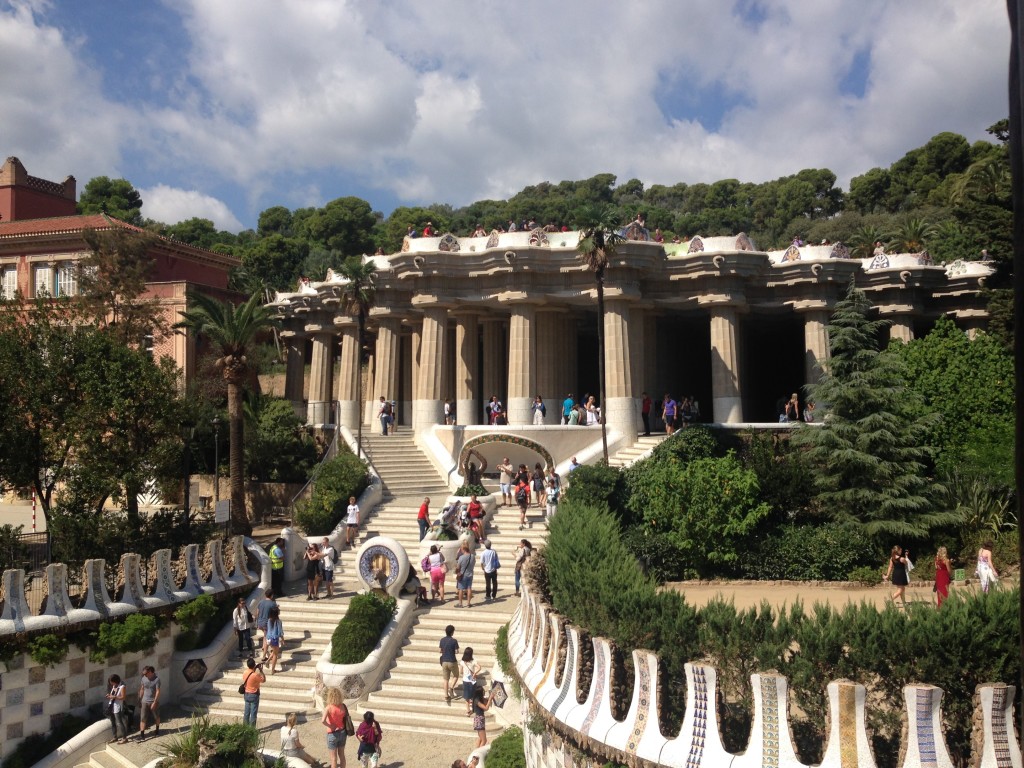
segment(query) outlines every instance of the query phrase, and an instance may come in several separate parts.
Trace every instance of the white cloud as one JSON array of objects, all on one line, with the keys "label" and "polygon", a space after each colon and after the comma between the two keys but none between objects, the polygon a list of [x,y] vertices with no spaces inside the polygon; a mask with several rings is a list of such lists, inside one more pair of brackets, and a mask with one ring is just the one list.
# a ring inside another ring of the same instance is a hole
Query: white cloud
[{"label": "white cloud", "polygon": [[143,203],[143,215],[148,218],[171,224],[194,218],[210,219],[218,230],[225,230],[238,233],[244,227],[224,202],[195,190],[178,189],[161,184],[154,187],[139,190]]},{"label": "white cloud", "polygon": [[[19,73],[0,82],[6,132],[13,131],[15,148],[33,148],[60,165],[54,178],[68,172],[133,176],[117,168],[126,146],[144,159],[149,182],[179,187],[233,189],[232,207],[251,223],[259,209],[324,193],[316,205],[359,188],[381,188],[411,204],[445,202],[458,205],[487,197],[506,197],[530,183],[588,177],[604,171],[650,183],[713,181],[727,176],[755,182],[812,167],[831,167],[842,183],[876,165],[886,165],[942,130],[985,139],[983,128],[1006,115],[1007,19],[1001,0],[761,0],[739,4],[710,0],[653,0],[635,5],[606,0],[522,1],[516,5],[458,0],[374,3],[334,0],[190,0],[165,6],[180,16],[192,48],[179,52],[180,71],[168,71],[159,93],[136,94],[136,102],[117,104],[105,99],[99,72],[82,62],[103,58],[86,40],[69,42],[18,3],[0,14],[0,71]],[[858,52],[867,50],[870,68],[863,97],[839,91]],[[677,103],[664,115],[659,89],[669,81],[695,103]],[[740,9],[756,8],[758,19],[742,19]]]}]

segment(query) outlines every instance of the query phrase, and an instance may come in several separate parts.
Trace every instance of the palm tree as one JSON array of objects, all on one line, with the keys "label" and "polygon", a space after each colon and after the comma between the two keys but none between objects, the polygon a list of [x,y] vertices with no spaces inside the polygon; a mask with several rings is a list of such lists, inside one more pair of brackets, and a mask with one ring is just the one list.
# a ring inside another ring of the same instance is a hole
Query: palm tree
[{"label": "palm tree", "polygon": [[607,405],[605,401],[605,352],[604,329],[605,314],[604,301],[604,279],[610,256],[614,254],[616,247],[623,239],[616,231],[615,209],[610,207],[603,210],[592,208],[586,209],[578,216],[580,231],[577,253],[588,269],[594,273],[597,297],[598,319],[599,397],[602,409],[601,427],[602,435],[603,456],[606,466],[609,461],[606,425]]},{"label": "palm tree", "polygon": [[234,306],[201,294],[190,294],[189,303],[193,308],[181,313],[183,319],[174,326],[191,331],[196,337],[205,336],[212,344],[218,355],[215,364],[220,370],[227,387],[230,455],[229,470],[232,533],[250,535],[252,527],[246,510],[243,473],[244,459],[244,426],[243,391],[247,384],[251,370],[247,354],[259,334],[272,325],[271,317],[259,293],[255,293],[244,303]]},{"label": "palm tree", "polygon": [[937,231],[936,227],[924,218],[913,216],[902,219],[898,224],[895,230],[888,235],[889,242],[897,249],[902,252],[917,253],[925,250],[928,242],[936,235]]},{"label": "palm tree", "polygon": [[875,242],[879,241],[886,242],[886,237],[879,227],[871,225],[865,224],[858,227],[851,235],[847,244],[851,246],[852,256],[859,258],[866,258],[872,255]]},{"label": "palm tree", "polygon": [[351,315],[356,315],[358,322],[358,342],[356,360],[357,381],[356,386],[357,418],[357,453],[361,458],[363,418],[363,393],[362,356],[365,339],[365,329],[367,316],[375,300],[375,287],[374,282],[376,267],[373,259],[364,263],[360,256],[350,256],[337,270],[348,282],[343,285],[342,301],[345,311]]}]

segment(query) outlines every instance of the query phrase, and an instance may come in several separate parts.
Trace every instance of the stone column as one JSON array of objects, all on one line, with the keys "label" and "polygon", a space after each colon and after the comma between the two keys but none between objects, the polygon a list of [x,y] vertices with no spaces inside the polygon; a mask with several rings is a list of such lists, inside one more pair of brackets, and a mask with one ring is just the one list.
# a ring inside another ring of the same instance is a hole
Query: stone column
[{"label": "stone column", "polygon": [[663,392],[659,392],[657,342],[658,325],[657,318],[653,313],[647,312],[644,316],[642,328],[643,337],[641,341],[643,348],[643,379],[642,386],[649,394],[653,401],[659,400]]},{"label": "stone column", "polygon": [[331,419],[333,352],[334,337],[332,333],[317,328],[313,333],[311,371],[307,412],[307,422],[312,425],[333,424]]},{"label": "stone column", "polygon": [[561,341],[559,337],[562,327],[563,312],[545,310],[537,312],[536,319],[536,388],[535,394],[541,395],[547,408],[547,413],[544,419],[544,424],[558,424],[561,404],[566,392],[559,385],[561,363],[560,356]]},{"label": "stone column", "polygon": [[630,306],[628,302],[619,300],[605,301],[604,334],[605,358],[605,402],[601,404],[603,416],[608,427],[624,436],[629,444],[635,442],[638,430],[638,410],[633,395],[632,375],[633,367],[630,352]]},{"label": "stone column", "polygon": [[722,423],[737,423],[743,420],[739,381],[739,351],[738,314],[735,306],[723,305],[710,306],[710,322],[712,354],[712,411],[714,421]]},{"label": "stone column", "polygon": [[418,374],[414,378],[414,398],[412,406],[413,428],[418,431],[443,422],[443,402],[442,383],[444,343],[446,334],[447,312],[446,307],[428,307],[424,312],[419,349],[419,363]]},{"label": "stone column", "polygon": [[372,392],[367,394],[367,399],[375,403],[379,402],[379,397],[383,396],[388,400],[397,400],[399,389],[399,356],[400,324],[399,319],[392,317],[383,317],[378,322],[377,339],[375,349],[375,373]]},{"label": "stone column", "polygon": [[890,317],[891,324],[889,328],[889,334],[890,340],[898,340],[904,343],[908,343],[914,339],[913,318],[909,316],[900,315]]},{"label": "stone column", "polygon": [[536,390],[536,307],[525,304],[517,304],[512,307],[509,336],[508,401],[507,405],[509,424],[518,426],[532,423],[532,413],[531,406]]},{"label": "stone column", "polygon": [[820,309],[806,312],[804,318],[805,352],[805,384],[816,384],[820,379],[822,370],[821,366],[826,365],[830,354],[828,331],[828,323],[830,315],[828,310]]},{"label": "stone column", "polygon": [[479,320],[477,315],[467,313],[456,316],[455,375],[455,402],[457,423],[461,425],[481,424],[482,420],[482,403],[480,399],[480,384],[478,380],[479,360]]},{"label": "stone column", "polygon": [[356,400],[357,392],[357,378],[360,374],[360,358],[358,346],[358,327],[352,322],[341,326],[341,351],[336,394],[336,398],[339,402],[337,418],[338,424],[346,426],[355,434],[360,416],[360,408]]},{"label": "stone column", "polygon": [[503,327],[504,318],[486,318],[482,320],[483,350],[483,375],[481,399],[477,418],[483,421],[485,415],[483,409],[492,395],[497,395],[504,403],[504,382],[508,353],[505,349]]},{"label": "stone column", "polygon": [[640,394],[652,385],[647,383],[645,375],[645,348],[643,335],[645,327],[646,312],[635,306],[630,307],[628,345],[631,368],[630,372],[631,390],[630,395],[634,400],[636,407],[636,413],[639,414]]},{"label": "stone column", "polygon": [[286,350],[285,398],[289,400],[300,417],[304,408],[305,380],[304,354],[305,338],[302,334],[290,331],[286,331],[281,334]]}]

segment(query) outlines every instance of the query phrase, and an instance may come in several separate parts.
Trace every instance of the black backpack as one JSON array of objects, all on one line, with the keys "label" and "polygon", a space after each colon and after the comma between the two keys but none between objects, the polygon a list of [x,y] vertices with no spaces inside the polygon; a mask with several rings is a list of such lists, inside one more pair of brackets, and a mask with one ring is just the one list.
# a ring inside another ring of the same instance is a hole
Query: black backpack
[{"label": "black backpack", "polygon": [[525,487],[521,485],[517,490],[515,496],[517,502],[527,502],[527,492]]}]

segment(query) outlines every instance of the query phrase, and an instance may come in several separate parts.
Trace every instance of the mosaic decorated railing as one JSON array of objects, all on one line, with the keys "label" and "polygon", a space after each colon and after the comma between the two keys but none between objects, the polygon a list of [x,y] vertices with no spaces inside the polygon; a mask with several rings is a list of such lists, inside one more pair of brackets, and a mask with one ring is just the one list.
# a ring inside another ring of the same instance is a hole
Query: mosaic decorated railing
[{"label": "mosaic decorated railing", "polygon": [[[745,752],[733,755],[724,749],[720,736],[717,706],[717,670],[708,664],[686,663],[686,710],[679,734],[672,738],[664,736],[659,722],[659,664],[654,652],[633,650],[634,677],[630,707],[622,721],[614,717],[610,693],[612,686],[612,643],[601,637],[592,638],[593,668],[589,686],[581,686],[582,633],[542,601],[526,579],[523,584],[523,597],[508,629],[509,652],[529,706],[541,708],[560,740],[535,736],[524,730],[527,761],[529,768],[558,768],[591,764],[579,759],[580,750],[630,766],[646,765],[673,768],[757,768],[802,766],[791,739],[787,678],[770,672],[751,675],[754,710],[751,733]],[[841,679],[828,684],[829,730],[821,766],[828,768],[876,768],[866,725],[866,687]],[[1021,751],[1013,729],[1013,687],[1000,684],[979,686],[972,741],[975,753],[970,765],[985,768],[1021,768]],[[928,685],[909,685],[904,688],[906,729],[899,764],[902,768],[952,768],[953,764],[942,733],[942,689]]]},{"label": "mosaic decorated railing", "polygon": [[259,575],[248,570],[245,538],[238,536],[231,541],[229,557],[225,558],[222,540],[210,541],[206,547],[206,557],[201,560],[197,543],[186,546],[177,562],[172,561],[170,549],[159,550],[152,555],[149,566],[155,574],[149,589],[145,587],[142,575],[142,560],[138,554],[126,554],[121,557],[117,600],[112,598],[104,577],[104,559],[86,560],[83,573],[84,593],[74,601],[69,595],[67,566],[60,563],[48,565],[45,570],[46,595],[38,612],[31,611],[27,597],[25,572],[19,569],[4,571],[2,578],[2,610],[0,614],[0,637],[11,634],[57,629],[179,603],[202,594],[215,594],[259,581]]}]

